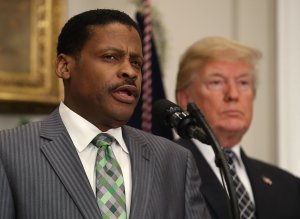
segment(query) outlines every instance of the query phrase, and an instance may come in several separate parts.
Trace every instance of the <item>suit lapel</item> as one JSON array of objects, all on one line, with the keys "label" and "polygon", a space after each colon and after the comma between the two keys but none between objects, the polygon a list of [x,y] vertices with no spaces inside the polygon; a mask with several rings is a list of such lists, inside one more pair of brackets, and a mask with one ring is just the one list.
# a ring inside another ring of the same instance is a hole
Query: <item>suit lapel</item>
[{"label": "suit lapel", "polygon": [[85,173],[79,157],[73,144],[61,120],[61,119],[57,109],[48,119],[42,122],[41,137],[44,138],[49,139],[49,142],[41,146],[41,150],[47,159],[69,194],[70,195],[82,214],[84,218],[93,218],[97,219],[101,218],[101,214],[96,201],[95,197]]},{"label": "suit lapel", "polygon": [[194,143],[190,140],[181,139],[177,142],[179,143],[191,151],[195,159],[199,172],[200,176],[202,180],[201,191],[203,195],[212,214],[216,216],[216,218],[229,218],[229,211],[230,207],[229,203],[226,199],[227,195],[221,184],[211,168],[203,156]]},{"label": "suit lapel", "polygon": [[212,206],[212,209],[217,209],[214,213],[216,214],[218,218],[229,218],[229,214],[228,209],[230,209],[229,203],[227,197],[227,195],[221,184],[210,167],[206,161],[202,157],[201,162],[199,158],[199,162],[201,163],[201,168],[199,169],[200,175],[203,180],[202,181],[203,183],[201,187],[201,191],[206,199],[210,206]]},{"label": "suit lapel", "polygon": [[155,163],[154,158],[152,155],[152,152],[147,143],[137,132],[130,128],[125,126],[123,129],[123,137],[125,141],[129,151],[131,161],[132,177],[132,192],[131,201],[130,218],[146,218],[146,211],[149,199],[151,195],[151,191],[154,168]]},{"label": "suit lapel", "polygon": [[272,198],[274,194],[276,194],[272,188],[272,178],[262,172],[260,167],[256,165],[256,162],[252,159],[246,156],[246,155],[242,149],[241,151],[241,156],[243,160],[243,162],[246,168],[247,174],[249,178],[251,185],[254,197],[257,216],[260,218],[264,218],[268,217],[268,215],[267,211],[272,210],[272,206],[268,204],[271,203]]}]

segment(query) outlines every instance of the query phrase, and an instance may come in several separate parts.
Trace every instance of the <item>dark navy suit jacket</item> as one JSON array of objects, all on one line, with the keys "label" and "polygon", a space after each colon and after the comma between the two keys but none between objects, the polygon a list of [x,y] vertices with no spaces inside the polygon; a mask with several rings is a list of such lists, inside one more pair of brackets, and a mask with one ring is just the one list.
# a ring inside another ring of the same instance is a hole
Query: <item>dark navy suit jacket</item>
[{"label": "dark navy suit jacket", "polygon": [[[241,149],[241,156],[247,172],[252,187],[256,208],[256,219],[300,219],[300,179],[283,170],[269,164],[250,158]],[[218,219],[229,219],[229,208],[227,200],[226,202],[227,196],[220,182],[207,162],[204,157],[191,140],[180,139],[176,142],[186,148],[192,151],[202,180],[201,190],[209,208],[212,217]]]}]

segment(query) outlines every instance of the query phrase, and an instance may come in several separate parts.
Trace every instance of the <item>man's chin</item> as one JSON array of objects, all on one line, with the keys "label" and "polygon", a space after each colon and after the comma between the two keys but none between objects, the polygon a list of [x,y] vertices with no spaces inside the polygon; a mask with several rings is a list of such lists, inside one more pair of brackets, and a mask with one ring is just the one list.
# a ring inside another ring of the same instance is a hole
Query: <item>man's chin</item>
[{"label": "man's chin", "polygon": [[250,125],[247,125],[245,121],[237,120],[229,120],[222,122],[219,126],[218,125],[219,129],[221,129],[225,131],[232,132],[238,132],[243,130],[247,130],[249,126]]},{"label": "man's chin", "polygon": [[240,135],[242,133],[244,134],[248,129],[249,128],[244,125],[234,124],[227,124],[223,126],[219,126],[217,129],[220,134],[224,133],[224,134],[226,133],[232,135],[236,135],[234,134]]},{"label": "man's chin", "polygon": [[119,127],[127,124],[130,119],[132,115],[132,113],[127,113],[129,114],[122,114],[115,117],[114,126],[115,126]]}]

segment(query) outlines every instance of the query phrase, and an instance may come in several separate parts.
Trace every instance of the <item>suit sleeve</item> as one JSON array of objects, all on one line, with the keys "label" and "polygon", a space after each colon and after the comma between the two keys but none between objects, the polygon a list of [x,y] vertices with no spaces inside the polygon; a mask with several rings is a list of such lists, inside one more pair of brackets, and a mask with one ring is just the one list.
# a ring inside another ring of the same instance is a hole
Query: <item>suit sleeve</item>
[{"label": "suit sleeve", "polygon": [[185,203],[186,204],[185,211],[185,218],[188,219],[210,219],[211,217],[210,215],[204,199],[200,191],[201,180],[193,157],[191,153],[191,152],[188,151],[187,162],[186,180]]},{"label": "suit sleeve", "polygon": [[8,180],[6,173],[1,160],[0,161],[0,218],[10,219],[14,218],[14,208],[12,195]]}]

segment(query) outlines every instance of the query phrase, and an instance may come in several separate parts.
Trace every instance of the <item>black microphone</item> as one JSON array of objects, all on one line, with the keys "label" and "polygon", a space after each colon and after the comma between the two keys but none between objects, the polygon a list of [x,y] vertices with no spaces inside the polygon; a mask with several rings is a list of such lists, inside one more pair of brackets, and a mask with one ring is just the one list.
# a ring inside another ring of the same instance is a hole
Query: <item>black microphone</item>
[{"label": "black microphone", "polygon": [[194,118],[187,112],[183,112],[183,111],[179,106],[172,102],[168,100],[164,99],[160,99],[154,103],[152,110],[153,110],[153,114],[157,121],[163,122],[168,126],[174,128],[180,137],[185,138],[196,138],[202,142],[206,144],[208,144],[209,143],[203,130],[196,122]]},{"label": "black microphone", "polygon": [[198,108],[194,103],[188,103],[187,108],[188,112],[183,112],[181,108],[177,105],[165,99],[157,100],[153,105],[153,115],[158,121],[163,122],[167,125],[175,129],[180,137],[185,138],[195,138],[205,144],[211,145],[216,157],[216,164],[224,175],[225,180],[228,191],[231,210],[231,214],[232,218],[238,219],[239,217],[238,201],[237,200],[235,190],[226,157],[225,156],[218,142],[211,129],[205,120],[204,117]]}]

